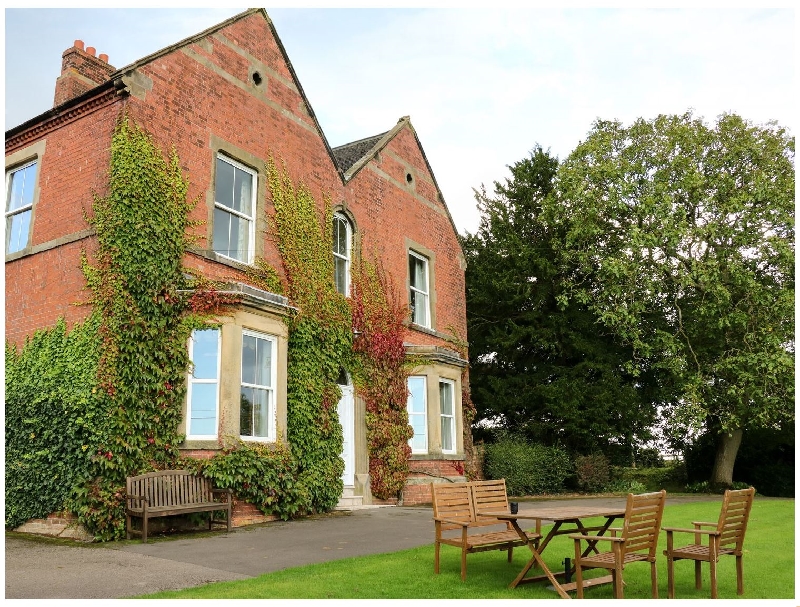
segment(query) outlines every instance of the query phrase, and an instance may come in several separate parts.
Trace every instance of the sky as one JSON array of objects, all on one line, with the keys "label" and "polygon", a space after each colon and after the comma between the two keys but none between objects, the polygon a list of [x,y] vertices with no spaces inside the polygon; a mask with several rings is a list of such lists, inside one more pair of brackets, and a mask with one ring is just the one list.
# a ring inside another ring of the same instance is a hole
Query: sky
[{"label": "sky", "polygon": [[[468,8],[383,8],[364,3],[372,8],[266,8],[325,135],[332,147],[388,131],[402,116],[410,117],[459,233],[476,232],[479,220],[474,191],[511,177],[508,166],[527,157],[536,144],[563,160],[586,137],[596,119],[623,121],[691,111],[711,125],[721,113],[734,112],[758,125],[773,119],[796,135],[795,51],[796,12],[790,8],[756,8],[727,3],[719,7],[658,9],[578,7],[552,8],[541,6],[522,10],[500,1],[490,4],[457,3]],[[107,55],[117,69],[236,15],[246,8],[177,8],[109,9],[89,6],[77,9],[5,8],[5,130],[50,110],[63,52],[77,39]]]}]

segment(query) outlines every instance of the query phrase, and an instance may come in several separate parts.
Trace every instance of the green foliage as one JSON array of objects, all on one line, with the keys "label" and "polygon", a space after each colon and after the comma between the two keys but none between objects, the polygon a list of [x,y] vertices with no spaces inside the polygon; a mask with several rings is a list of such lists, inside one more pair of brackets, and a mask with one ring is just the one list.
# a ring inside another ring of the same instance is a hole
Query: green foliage
[{"label": "green foliage", "polygon": [[50,513],[63,510],[72,487],[88,475],[90,468],[90,459],[98,450],[98,431],[102,426],[101,397],[94,388],[100,349],[97,335],[98,319],[94,315],[84,323],[77,325],[68,333],[63,318],[50,330],[36,331],[20,351],[6,344],[5,363],[5,527],[15,527],[32,518],[44,518]]},{"label": "green foliage", "polygon": [[393,295],[397,292],[381,267],[362,258],[352,273],[352,301],[353,329],[357,336],[353,346],[356,357],[354,368],[354,382],[359,393],[365,400],[369,459],[370,487],[373,494],[381,500],[399,496],[408,474],[411,450],[408,441],[414,436],[408,420],[407,405],[408,394],[407,381],[409,372],[415,361],[406,358],[403,342],[404,320],[407,316],[406,307]]},{"label": "green foliage", "polygon": [[611,472],[610,464],[607,457],[600,453],[583,456],[577,456],[575,459],[575,471],[577,483],[581,490],[591,492],[599,492],[609,483]]},{"label": "green foliage", "polygon": [[[794,219],[795,188],[794,139],[775,123],[757,127],[735,115],[722,115],[711,128],[688,113],[680,116],[661,116],[649,121],[638,119],[627,128],[618,122],[597,121],[586,138],[558,168],[556,195],[545,200],[544,214],[566,233],[559,263],[572,270],[564,293],[557,296],[562,306],[577,302],[595,313],[605,329],[633,348],[624,370],[638,376],[659,369],[670,382],[657,388],[673,436],[686,435],[686,428],[704,426],[721,436],[740,430],[789,424],[794,420]],[[719,472],[731,482],[733,456]]]},{"label": "green foliage", "polygon": [[303,484],[298,481],[297,463],[290,448],[284,442],[271,445],[238,441],[234,445],[229,446],[209,460],[190,460],[186,462],[188,467],[192,468],[213,480],[218,488],[231,488],[239,498],[253,504],[266,514],[276,515],[285,520],[304,512],[310,501]]},{"label": "green foliage", "polygon": [[476,195],[481,216],[479,231],[461,239],[467,261],[466,298],[472,395],[477,410],[476,421],[488,420],[545,445],[563,445],[573,453],[608,452],[617,444],[629,455],[636,444],[647,440],[655,414],[652,387],[657,379],[650,373],[637,378],[622,368],[632,355],[632,349],[598,327],[598,317],[584,304],[572,301],[566,307],[558,304],[572,270],[555,263],[565,243],[566,228],[555,223],[542,213],[546,201],[552,197],[559,161],[537,146],[528,157],[510,166],[511,177],[503,183],[495,182],[493,197],[483,190]]},{"label": "green foliage", "polygon": [[647,486],[637,480],[629,479],[617,479],[610,482],[603,488],[603,492],[616,493],[630,493],[637,494],[647,492],[648,490]]},{"label": "green foliage", "polygon": [[327,511],[335,506],[342,491],[343,461],[340,456],[343,445],[342,427],[339,423],[337,405],[341,395],[337,382],[343,364],[351,359],[352,337],[350,309],[346,299],[336,291],[333,280],[332,235],[332,214],[329,202],[325,200],[324,215],[320,218],[315,200],[305,185],[295,186],[285,167],[280,171],[271,159],[267,166],[269,185],[275,211],[271,223],[271,230],[283,262],[287,296],[301,311],[289,321],[289,347],[287,384],[288,400],[287,432],[297,464],[298,482],[309,501],[303,508],[308,511]]},{"label": "green foliage", "polygon": [[183,439],[178,433],[185,393],[185,377],[189,364],[186,344],[192,328],[199,323],[198,304],[183,293],[192,286],[182,267],[183,255],[190,240],[188,214],[193,205],[185,200],[188,187],[174,150],[167,161],[145,130],[122,117],[112,138],[108,195],[95,197],[92,216],[86,218],[96,231],[98,244],[94,264],[84,258],[84,269],[94,312],[98,315],[101,352],[97,372],[98,389],[102,396],[103,422],[85,483],[77,488],[70,506],[89,530],[102,539],[117,539],[124,530],[124,511],[120,496],[127,476],[172,465],[178,457],[177,444]]},{"label": "green foliage", "polygon": [[484,467],[487,478],[498,479],[505,478],[508,494],[517,496],[551,494],[563,491],[566,480],[575,473],[569,455],[564,449],[555,446],[551,447],[528,443],[522,438],[510,435],[486,446]]},{"label": "green foliage", "polygon": [[[783,429],[757,429],[744,431],[734,471],[734,478],[739,482],[756,486],[762,495],[778,497],[793,497],[795,493],[796,476],[794,423]],[[684,452],[687,476],[690,483],[696,484],[710,477],[716,450],[716,436],[707,432],[699,436]]]},{"label": "green foliage", "polygon": [[686,470],[683,462],[674,462],[660,467],[614,468],[611,475],[615,480],[611,481],[610,486],[627,483],[641,485],[648,491],[657,491],[664,489],[670,492],[683,492],[686,484]]}]

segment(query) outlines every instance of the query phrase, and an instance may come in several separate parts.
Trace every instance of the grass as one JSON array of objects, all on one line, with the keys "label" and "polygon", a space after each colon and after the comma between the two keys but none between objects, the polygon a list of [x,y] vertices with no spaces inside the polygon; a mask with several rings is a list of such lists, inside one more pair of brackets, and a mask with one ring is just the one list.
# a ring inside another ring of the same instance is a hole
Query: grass
[{"label": "grass", "polygon": [[[433,573],[434,548],[432,543],[427,546],[386,554],[352,558],[284,570],[241,581],[215,583],[183,590],[144,595],[135,598],[180,599],[184,598],[311,599],[545,599],[559,597],[543,583],[527,584],[512,590],[507,587],[528,559],[525,549],[515,549],[512,563],[508,564],[504,553],[496,551],[468,555],[466,582],[460,580],[460,552],[455,548],[443,545],[441,555],[441,574]],[[757,498],[753,506],[745,543],[744,572],[745,594],[740,598],[736,593],[735,561],[734,557],[721,557],[718,569],[719,597],[723,599],[794,599],[795,593],[794,500]],[[664,526],[686,527],[696,520],[715,521],[719,513],[719,502],[699,502],[666,506],[662,522]],[[707,564],[703,564],[703,590],[694,589],[694,564],[690,561],[680,561],[675,564],[676,597],[683,599],[710,599]],[[632,599],[650,598],[650,566],[644,562],[626,567],[624,578],[626,583],[625,597]],[[553,539],[543,554],[544,559],[552,570],[563,569],[563,558],[573,556],[572,540],[564,535]],[[662,532],[658,556],[659,597],[667,597],[666,559],[662,553],[666,541]],[[612,599],[611,585],[587,589],[585,598]],[[594,570],[588,575],[601,575],[605,570]]]}]

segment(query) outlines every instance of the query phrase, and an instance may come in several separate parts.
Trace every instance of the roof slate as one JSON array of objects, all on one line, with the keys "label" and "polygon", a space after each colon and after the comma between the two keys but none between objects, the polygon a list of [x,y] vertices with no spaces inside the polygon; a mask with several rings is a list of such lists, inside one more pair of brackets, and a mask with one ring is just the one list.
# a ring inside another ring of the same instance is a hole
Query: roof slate
[{"label": "roof slate", "polygon": [[335,160],[341,171],[345,173],[369,152],[389,131],[383,133],[339,146],[331,149]]}]

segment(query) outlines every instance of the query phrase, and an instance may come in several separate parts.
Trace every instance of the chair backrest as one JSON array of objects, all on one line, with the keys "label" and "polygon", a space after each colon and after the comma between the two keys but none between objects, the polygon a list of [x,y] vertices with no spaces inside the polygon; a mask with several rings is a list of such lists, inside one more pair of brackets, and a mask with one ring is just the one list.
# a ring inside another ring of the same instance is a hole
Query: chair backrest
[{"label": "chair backrest", "polygon": [[625,553],[640,552],[647,552],[650,558],[655,558],[657,543],[661,527],[661,521],[666,498],[666,490],[657,492],[634,495],[628,494],[622,536]]},{"label": "chair backrest", "polygon": [[[471,487],[470,483],[431,483],[431,489],[433,512],[434,518],[445,518],[458,521],[469,522],[475,521],[475,513],[472,498]],[[442,529],[456,529],[459,525],[443,524]]]},{"label": "chair backrest", "polygon": [[474,506],[476,517],[481,518],[484,513],[509,512],[509,505],[507,497],[506,486],[504,478],[497,480],[492,480],[472,481],[473,491]]},{"label": "chair backrest", "polygon": [[724,495],[722,507],[718,523],[717,530],[720,535],[720,546],[732,546],[737,552],[741,551],[755,491],[754,487],[741,490],[727,490]]}]

